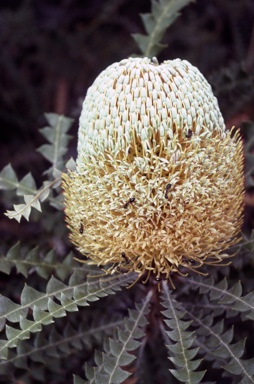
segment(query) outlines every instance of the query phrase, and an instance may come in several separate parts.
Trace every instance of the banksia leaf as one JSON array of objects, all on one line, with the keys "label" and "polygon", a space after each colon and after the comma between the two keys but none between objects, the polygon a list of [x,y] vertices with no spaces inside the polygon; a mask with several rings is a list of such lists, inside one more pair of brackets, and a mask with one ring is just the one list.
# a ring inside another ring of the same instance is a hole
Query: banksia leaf
[{"label": "banksia leaf", "polygon": [[64,116],[51,113],[44,114],[50,126],[48,126],[40,130],[41,134],[51,143],[49,144],[45,144],[38,148],[38,152],[40,152],[52,165],[52,170],[56,169],[61,170],[63,169],[64,161],[64,156],[66,153],[68,144],[71,138],[67,133],[70,128],[72,124],[73,120]]},{"label": "banksia leaf", "polygon": [[129,318],[125,319],[124,325],[123,329],[117,328],[115,337],[112,339],[105,340],[104,345],[104,353],[95,355],[95,362],[97,362],[97,367],[92,368],[88,365],[86,365],[86,373],[90,383],[98,384],[104,379],[103,383],[112,383],[119,384],[123,382],[126,378],[130,376],[130,373],[122,368],[132,363],[135,358],[135,355],[129,353],[134,351],[139,347],[140,343],[139,339],[144,335],[144,326],[148,323],[145,316],[149,310],[149,303],[152,295],[152,291],[150,291],[142,303],[137,305],[137,310],[129,310]]},{"label": "banksia leaf", "polygon": [[208,294],[211,302],[215,301],[217,303],[221,304],[224,308],[227,306],[229,310],[234,310],[237,312],[242,312],[246,318],[253,320],[254,318],[254,292],[251,292],[244,296],[242,296],[242,287],[240,282],[238,282],[229,289],[227,279],[225,278],[215,285],[212,277],[207,278],[207,279],[197,276],[191,280],[192,287],[196,287],[199,288],[200,293]]},{"label": "banksia leaf", "polygon": [[[22,196],[24,197],[25,204],[14,204],[14,209],[13,211],[9,210],[6,211],[5,215],[11,219],[16,219],[19,223],[22,217],[23,217],[28,221],[30,216],[31,210],[31,208],[34,208],[41,212],[41,202],[42,202],[47,199],[52,188],[53,188],[60,183],[61,179],[61,177],[57,178],[52,181],[44,181],[42,186],[39,190],[35,190],[33,195],[26,195]],[[18,191],[21,191],[20,187]],[[24,190],[24,186],[23,189],[21,190]]]},{"label": "banksia leaf", "polygon": [[233,343],[232,342],[234,334],[233,332],[233,328],[226,330],[225,329],[223,320],[213,324],[213,317],[209,316],[204,318],[194,316],[190,313],[187,314],[193,319],[193,325],[198,327],[196,331],[197,335],[200,335],[203,339],[205,349],[205,353],[207,353],[207,348],[212,355],[219,359],[219,365],[232,374],[236,375],[240,375],[245,378],[245,381],[249,383],[254,383],[254,364],[253,366],[254,359],[244,360],[241,358],[244,352],[245,344],[245,339],[240,340],[239,342]]},{"label": "banksia leaf", "polygon": [[[41,187],[37,190],[35,182],[31,174],[29,173],[19,181],[11,165],[7,165],[0,173],[0,189],[8,189],[6,190],[17,189],[17,196],[23,196],[24,200],[24,203],[13,205],[14,210],[7,210],[5,215],[11,219],[16,219],[19,223],[22,217],[29,221],[32,207],[41,212],[41,203],[50,197],[50,192],[60,186],[61,182],[61,171],[64,166],[64,156],[66,152],[70,137],[67,133],[72,123],[72,119],[54,114],[46,114],[50,127],[43,128],[41,131],[42,135],[51,143],[42,146],[37,150],[52,163],[52,175],[54,179],[44,181]],[[51,205],[58,209],[62,209],[62,202],[52,200]]]},{"label": "banksia leaf", "polygon": [[79,376],[74,375],[74,377],[73,384],[86,384],[87,382],[79,377]]},{"label": "banksia leaf", "polygon": [[62,260],[59,266],[59,259],[56,255],[56,253],[52,250],[42,256],[38,247],[34,247],[29,251],[20,246],[20,243],[16,243],[13,247],[10,248],[5,257],[0,257],[0,271],[9,274],[11,269],[15,267],[17,271],[27,277],[32,271],[36,271],[38,275],[46,279],[50,277],[53,272],[62,280],[66,279],[66,278],[72,274],[75,268],[82,269],[78,264],[73,258],[73,254],[70,253]]},{"label": "banksia leaf", "polygon": [[[30,342],[26,340],[20,340],[15,352],[9,353],[8,359],[0,361],[0,380],[2,379],[1,375],[4,374],[10,363],[17,367],[28,370],[31,368],[31,362],[37,362],[37,369],[40,363],[46,365],[57,364],[57,359],[61,359],[65,356],[70,356],[76,353],[78,355],[80,351],[84,350],[84,346],[88,350],[92,350],[98,339],[113,333],[113,330],[117,327],[123,325],[123,320],[113,320],[110,318],[98,316],[91,325],[91,310],[90,314],[87,318],[85,315],[82,322],[77,329],[69,322],[58,332],[54,326],[51,326],[48,335],[38,332]],[[21,325],[21,329],[28,328],[32,331],[37,332],[41,330],[41,324],[38,324],[33,330],[33,324],[30,320],[23,319]]]},{"label": "banksia leaf", "polygon": [[[0,347],[0,356],[5,359],[7,355],[6,349],[17,347],[19,340],[23,340],[29,338],[31,332],[37,332],[41,330],[41,325],[47,325],[52,323],[55,318],[66,316],[67,311],[72,312],[77,310],[77,305],[82,306],[89,305],[89,302],[95,301],[102,297],[112,294],[121,289],[121,286],[131,283],[136,277],[132,275],[114,276],[105,276],[105,278],[86,280],[84,271],[81,283],[80,274],[73,274],[69,280],[69,285],[64,283],[52,276],[47,285],[46,292],[41,292],[26,284],[21,294],[21,304],[16,304],[4,296],[0,296],[0,324],[3,330],[6,321],[20,324],[20,329],[9,326],[6,329],[6,340],[2,340]],[[34,316],[32,321],[25,321],[29,308]],[[59,305],[55,300],[59,300]]]},{"label": "banksia leaf", "polygon": [[16,189],[19,185],[18,179],[15,172],[12,167],[11,164],[9,164],[5,166],[0,173],[0,188],[3,190],[9,190]]},{"label": "banksia leaf", "polygon": [[19,181],[17,177],[15,172],[10,164],[8,164],[8,165],[4,167],[2,171],[0,173],[0,189],[5,190],[11,190],[15,189],[17,190],[16,194],[22,196],[28,194],[34,194],[36,191],[36,186],[35,181],[30,172],[26,175]]},{"label": "banksia leaf", "polygon": [[192,322],[190,321],[183,320],[185,313],[180,309],[180,305],[170,296],[172,296],[166,284],[163,284],[163,298],[162,305],[167,309],[162,312],[166,318],[165,322],[171,331],[165,331],[169,338],[172,342],[167,347],[169,350],[169,356],[173,355],[173,357],[168,357],[176,367],[178,369],[170,369],[170,372],[181,382],[192,384],[196,384],[201,381],[206,371],[195,372],[201,362],[201,359],[195,359],[198,352],[198,348],[194,348],[195,339],[195,335],[193,331],[186,331]]},{"label": "banksia leaf", "polygon": [[150,57],[156,56],[166,45],[161,43],[163,36],[167,29],[175,20],[180,14],[179,11],[187,5],[194,0],[152,0],[152,12],[145,14],[141,14],[141,16],[147,35],[137,34],[132,35],[137,44],[144,56]]}]

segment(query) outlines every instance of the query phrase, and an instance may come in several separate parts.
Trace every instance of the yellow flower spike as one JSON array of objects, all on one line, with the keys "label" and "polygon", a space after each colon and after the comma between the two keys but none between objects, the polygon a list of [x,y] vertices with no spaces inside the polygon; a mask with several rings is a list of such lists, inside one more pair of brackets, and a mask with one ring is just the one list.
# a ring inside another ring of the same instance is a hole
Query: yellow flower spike
[{"label": "yellow flower spike", "polygon": [[159,65],[156,59],[140,58],[130,58],[113,64],[100,74],[89,89],[83,105],[78,136],[78,147],[77,170],[63,176],[66,218],[71,240],[82,254],[88,255],[91,262],[100,266],[111,264],[109,271],[134,271],[141,275],[146,272],[158,280],[162,277],[170,279],[170,272],[179,272],[181,266],[194,270],[205,264],[218,265],[228,256],[223,252],[230,246],[238,242],[243,213],[244,182],[243,167],[243,149],[239,131],[231,132],[226,131],[223,119],[211,87],[197,68],[186,61],[178,59],[164,62]]}]

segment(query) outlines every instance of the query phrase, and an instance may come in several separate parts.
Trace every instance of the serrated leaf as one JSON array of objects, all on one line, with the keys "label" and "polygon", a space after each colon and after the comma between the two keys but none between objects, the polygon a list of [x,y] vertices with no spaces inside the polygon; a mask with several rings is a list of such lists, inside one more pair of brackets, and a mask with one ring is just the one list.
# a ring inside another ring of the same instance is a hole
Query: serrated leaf
[{"label": "serrated leaf", "polygon": [[36,306],[34,306],[33,312],[33,316],[35,321],[44,325],[46,325],[50,324],[54,322],[53,317],[53,316],[49,314],[49,313],[42,310]]},{"label": "serrated leaf", "polygon": [[138,347],[141,343],[136,339],[144,336],[144,328],[142,332],[141,329],[147,322],[145,315],[149,312],[148,304],[152,296],[152,291],[149,291],[144,300],[139,306],[137,310],[129,310],[129,319],[125,319],[125,325],[124,327],[126,331],[119,329],[114,339],[106,339],[104,342],[104,348],[105,352],[101,354],[97,351],[94,357],[94,359],[97,366],[93,369],[88,365],[85,366],[86,373],[90,380],[89,382],[97,383],[99,378],[104,380],[104,383],[112,383],[119,384],[123,382],[126,378],[130,376],[130,373],[122,369],[122,367],[127,365],[135,359],[135,356],[129,353]]},{"label": "serrated leaf", "polygon": [[[32,207],[41,212],[41,202],[45,201],[49,196],[51,190],[59,187],[61,183],[61,169],[63,166],[64,161],[63,157],[67,150],[67,146],[71,137],[66,133],[69,129],[72,123],[72,119],[54,114],[47,114],[46,117],[51,126],[43,129],[41,131],[45,138],[47,138],[51,144],[44,144],[37,150],[40,152],[53,164],[53,176],[56,178],[52,181],[44,181],[42,186],[38,191],[33,176],[29,173],[26,175],[19,181],[11,165],[7,165],[0,173],[0,189],[4,189],[8,190],[17,189],[17,196],[23,196],[25,204],[22,203],[13,205],[14,210],[7,210],[5,214],[8,218],[17,220],[19,223],[22,217],[29,221],[29,219]],[[62,203],[60,199],[56,205],[52,198],[51,205],[61,209],[62,207]]]},{"label": "serrated leaf", "polygon": [[0,296],[0,319],[2,323],[2,319],[6,319],[10,321],[15,323],[20,321],[20,317],[26,317],[28,310],[27,308],[23,308],[18,304],[15,303],[8,298],[1,295]]},{"label": "serrated leaf", "polygon": [[41,212],[41,207],[40,203],[38,199],[32,195],[25,195],[24,198],[26,204],[36,209]]},{"label": "serrated leaf", "polygon": [[40,332],[42,327],[40,323],[36,323],[35,321],[29,320],[24,317],[21,316],[20,319],[20,326],[23,331],[26,330],[30,332]]},{"label": "serrated leaf", "polygon": [[0,340],[0,358],[3,359],[7,359],[8,357],[9,350],[7,346],[6,348],[6,341],[4,340]]},{"label": "serrated leaf", "polygon": [[205,371],[195,372],[191,371],[187,373],[185,369],[183,368],[178,370],[170,369],[170,371],[180,382],[192,384],[196,383],[200,383],[205,374]]},{"label": "serrated leaf", "polygon": [[37,151],[43,155],[49,162],[54,163],[54,149],[52,145],[48,144],[44,144],[38,148]]},{"label": "serrated leaf", "polygon": [[53,187],[53,188],[57,188],[61,185],[61,181],[62,173],[61,171],[55,168],[54,168],[52,173],[54,178],[57,179],[58,179],[58,183],[55,183]]},{"label": "serrated leaf", "polygon": [[192,279],[192,286],[198,287],[201,293],[209,292],[209,294],[211,301],[222,302],[224,306],[228,305],[229,308],[243,313],[247,312],[246,317],[254,318],[254,293],[252,292],[244,296],[237,296],[242,293],[242,290],[240,282],[236,283],[238,284],[229,289],[226,278],[225,278],[217,284],[215,286],[212,278],[201,278],[196,276],[196,277]]},{"label": "serrated leaf", "polygon": [[72,311],[70,312],[78,311],[78,307],[77,306],[73,301],[74,300],[69,299],[67,296],[62,293],[61,294],[61,303],[65,306],[67,311]]},{"label": "serrated leaf", "polygon": [[6,326],[6,335],[9,342],[8,345],[11,348],[17,346],[19,340],[22,340],[29,339],[30,335],[30,332],[28,331],[24,331],[20,332],[20,330],[7,325]]},{"label": "serrated leaf", "polygon": [[51,113],[52,114],[45,114],[47,121],[51,125],[40,130],[41,134],[48,140],[50,144],[44,144],[36,150],[43,155],[52,165],[52,169],[63,170],[63,157],[67,151],[67,146],[69,142],[71,137],[67,133],[71,126],[73,120],[64,116]]},{"label": "serrated leaf", "polygon": [[[187,383],[196,384],[201,381],[206,371],[194,372],[199,366],[202,360],[198,359],[193,360],[197,355],[199,348],[191,348],[195,340],[194,331],[187,331],[187,330],[191,323],[189,320],[183,320],[185,313],[181,309],[179,304],[171,294],[166,284],[163,283],[163,287],[162,298],[163,298],[162,305],[167,309],[161,312],[167,319],[164,320],[170,330],[165,330],[165,332],[168,336],[171,342],[166,345],[169,351],[169,358],[177,368],[177,370],[170,369],[170,371],[179,381]],[[174,344],[171,344],[173,340]],[[174,356],[171,356],[172,352]]]},{"label": "serrated leaf", "polygon": [[[17,367],[28,369],[32,368],[31,363],[29,363],[29,367],[24,364],[30,361],[46,364],[55,363],[52,358],[60,359],[64,356],[70,356],[77,350],[82,351],[85,344],[86,350],[92,349],[94,345],[94,338],[100,340],[102,336],[100,335],[110,332],[111,335],[113,329],[123,323],[124,320],[112,321],[112,315],[108,318],[104,319],[94,317],[92,325],[89,319],[85,315],[82,322],[78,328],[72,326],[67,320],[67,325],[62,328],[60,334],[55,328],[51,327],[49,335],[44,337],[42,333],[37,334],[34,340],[27,341],[19,341],[17,348],[17,354],[13,353],[10,353],[6,362],[0,361],[0,377],[4,370],[10,363]],[[24,327],[32,332],[34,329],[34,322],[30,321],[24,323]]]},{"label": "serrated leaf", "polygon": [[1,257],[0,260],[0,271],[8,275],[10,274],[12,267],[12,263],[3,257]]},{"label": "serrated leaf", "polygon": [[250,383],[254,383],[254,380],[252,370],[250,370],[248,364],[244,365],[245,361],[239,358],[243,355],[245,340],[241,340],[237,343],[233,344],[230,343],[232,339],[232,330],[224,332],[223,320],[211,326],[211,322],[207,322],[206,319],[199,318],[195,318],[199,326],[196,332],[200,333],[200,329],[203,327],[206,331],[205,347],[208,349],[210,354],[214,356],[226,359],[230,359],[230,363],[223,368],[233,374],[240,375],[247,377]]},{"label": "serrated leaf", "polygon": [[139,34],[134,34],[132,35],[134,39],[137,43],[143,55],[151,58],[159,53],[166,45],[160,43],[167,29],[175,20],[179,15],[179,11],[184,7],[189,4],[192,0],[157,0],[159,1],[152,0],[152,9],[151,13],[143,14],[141,16],[147,36]]},{"label": "serrated leaf", "polygon": [[[95,295],[104,297],[120,289],[122,285],[126,285],[135,279],[135,274],[130,274],[127,276],[109,276],[103,279],[103,289],[101,285],[101,280],[93,281],[93,291],[92,296],[88,291],[87,287],[92,284],[85,281],[76,285],[80,288],[80,296],[71,300],[73,294],[75,279],[71,279],[73,286],[69,287],[53,277],[48,282],[46,293],[40,292],[26,284],[21,294],[21,305],[15,304],[10,300],[0,296],[0,309],[2,313],[0,318],[3,324],[6,319],[16,322],[21,322],[23,329],[14,328],[10,326],[6,327],[6,334],[8,339],[1,344],[0,355],[6,356],[6,348],[13,348],[17,346],[20,340],[26,339],[30,337],[30,332],[39,332],[41,329],[41,325],[47,325],[53,322],[55,317],[66,316],[66,311],[76,311],[78,305],[82,305]],[[29,308],[32,312],[34,321],[26,319]],[[54,303],[53,298],[60,300],[61,304]],[[50,352],[55,353],[53,347]],[[107,285],[105,280],[108,280]]]},{"label": "serrated leaf", "polygon": [[[33,272],[37,272],[39,276],[43,277],[44,279],[48,279],[54,271],[61,280],[65,279],[73,273],[74,267],[77,271],[85,269],[83,265],[80,266],[74,259],[72,253],[70,253],[66,256],[64,260],[59,261],[55,254],[54,250],[50,250],[46,255],[41,258],[40,253],[41,252],[39,248],[35,247],[27,252],[26,246],[21,248],[20,243],[17,243],[9,249],[5,257],[0,258],[0,271],[4,272],[9,274],[12,268],[16,267],[17,271],[22,274],[26,277]],[[88,272],[82,271],[83,281]]]},{"label": "serrated leaf", "polygon": [[22,196],[26,194],[30,194],[34,195],[34,194],[36,191],[37,190],[35,181],[31,173],[29,173],[23,177],[19,182],[17,188],[17,194],[18,196]]},{"label": "serrated leaf", "polygon": [[62,306],[56,303],[50,298],[49,297],[48,304],[48,308],[49,312],[54,314],[54,317],[58,318],[59,317],[64,317],[66,315],[66,311],[62,308]]},{"label": "serrated leaf", "polygon": [[86,384],[87,382],[79,377],[79,376],[74,375],[73,378],[73,383],[76,384]]},{"label": "serrated leaf", "polygon": [[57,279],[53,276],[52,276],[49,281],[47,285],[47,294],[49,295],[54,294],[55,297],[60,300],[62,292],[65,292],[65,295],[69,298],[71,299],[73,295],[72,294],[72,289],[62,282]]},{"label": "serrated leaf", "polygon": [[40,201],[42,202],[46,200],[49,195],[52,185],[52,182],[48,181],[44,181],[41,189],[40,190]]},{"label": "serrated leaf", "polygon": [[52,181],[44,181],[42,186],[38,191],[34,191],[35,195],[26,195],[22,196],[24,197],[25,204],[18,204],[14,205],[14,211],[8,210],[6,211],[5,215],[11,219],[16,219],[19,223],[22,217],[24,217],[28,222],[32,207],[36,209],[41,212],[41,206],[40,202],[42,202],[47,199],[52,189],[59,185],[61,181],[61,177],[57,178]]},{"label": "serrated leaf", "polygon": [[11,247],[7,253],[6,258],[6,259],[11,261],[19,259],[20,255],[20,243],[18,242],[13,246]]},{"label": "serrated leaf", "polygon": [[12,219],[16,219],[19,223],[20,221],[22,216],[26,218],[28,221],[31,210],[31,207],[26,205],[27,204],[17,204],[13,206],[14,208],[14,210],[13,211],[9,210],[7,210],[5,214],[8,218]]},{"label": "serrated leaf", "polygon": [[18,185],[18,179],[15,172],[12,167],[11,164],[9,164],[5,166],[0,173],[0,189],[5,190],[9,190],[16,189]]},{"label": "serrated leaf", "polygon": [[76,171],[76,163],[75,161],[72,157],[67,161],[65,166],[67,170],[72,171],[74,171],[72,172]]},{"label": "serrated leaf", "polygon": [[27,285],[25,285],[22,291],[21,296],[21,302],[22,306],[28,306],[32,308],[35,306],[42,310],[46,310],[47,309],[48,297],[42,292],[40,292],[33,288]]}]

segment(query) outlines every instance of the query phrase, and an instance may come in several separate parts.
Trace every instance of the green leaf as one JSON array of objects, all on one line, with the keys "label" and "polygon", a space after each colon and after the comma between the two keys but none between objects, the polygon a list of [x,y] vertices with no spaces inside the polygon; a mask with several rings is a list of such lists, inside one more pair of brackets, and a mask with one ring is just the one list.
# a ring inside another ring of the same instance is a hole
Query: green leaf
[{"label": "green leaf", "polygon": [[87,382],[82,379],[78,376],[74,375],[73,378],[74,379],[73,382],[75,384],[86,384]]},{"label": "green leaf", "polygon": [[5,190],[9,190],[16,189],[19,185],[18,179],[15,172],[10,164],[7,164],[0,173],[0,189]]},{"label": "green leaf", "polygon": [[[33,176],[29,173],[26,175],[19,181],[11,165],[7,165],[0,173],[0,189],[9,190],[16,189],[17,196],[23,196],[24,202],[13,205],[13,210],[7,210],[5,214],[8,218],[17,220],[19,223],[22,217],[29,221],[32,207],[33,208],[41,212],[41,203],[50,197],[50,193],[53,189],[57,189],[61,184],[61,171],[64,167],[64,155],[66,154],[70,137],[67,132],[70,128],[73,120],[56,114],[45,114],[50,126],[46,127],[41,130],[42,135],[51,143],[49,144],[44,144],[37,150],[52,163],[51,173],[54,179],[44,181],[40,189],[38,191]],[[51,199],[50,204],[58,209],[62,209],[62,198],[58,199]]]},{"label": "green leaf", "polygon": [[16,347],[19,340],[29,339],[30,335],[30,334],[29,330],[22,330],[22,332],[20,332],[20,330],[7,325],[6,326],[6,335],[9,342],[8,343],[9,348],[11,348]]},{"label": "green leaf", "polygon": [[72,274],[76,270],[82,270],[83,278],[89,273],[90,269],[74,260],[74,255],[70,252],[63,260],[58,258],[54,250],[50,250],[46,255],[41,256],[41,251],[38,247],[34,247],[29,251],[18,243],[11,247],[5,256],[0,257],[0,271],[9,274],[12,269],[16,268],[18,272],[27,277],[33,272],[37,272],[39,276],[44,277],[42,278],[47,279],[54,273],[62,280],[64,280]]},{"label": "green leaf", "polygon": [[9,210],[6,211],[5,215],[11,219],[16,219],[19,223],[22,217],[24,217],[28,222],[31,211],[31,208],[34,208],[41,212],[41,205],[40,203],[47,199],[51,190],[57,185],[61,182],[61,177],[57,178],[52,181],[44,181],[42,186],[38,191],[36,190],[34,191],[34,195],[26,195],[22,196],[24,197],[25,204],[14,204],[14,209],[13,211]]},{"label": "green leaf", "polygon": [[200,278],[199,276],[195,276],[195,278],[192,278],[192,287],[198,287],[201,293],[209,293],[210,300],[218,302],[226,306],[231,310],[241,312],[247,317],[245,318],[254,319],[254,292],[250,292],[250,293],[242,297],[242,289],[240,281],[233,286],[228,290],[228,286],[227,279],[225,278],[215,285],[212,277],[206,278]]},{"label": "green leaf", "polygon": [[33,307],[33,315],[34,319],[37,323],[41,323],[42,325],[46,325],[50,324],[54,322],[53,318],[52,314],[51,316],[48,312],[42,310],[35,305]]},{"label": "green leaf", "polygon": [[206,371],[193,372],[198,368],[202,360],[198,359],[193,360],[197,355],[199,348],[192,348],[195,341],[195,333],[187,330],[191,324],[191,321],[182,320],[186,314],[182,310],[179,304],[168,289],[167,285],[163,283],[162,304],[167,309],[161,312],[168,319],[164,321],[170,330],[165,330],[165,332],[171,341],[167,346],[169,353],[169,358],[173,364],[178,368],[169,370],[179,381],[186,383],[193,384],[199,383],[202,379]]},{"label": "green leaf", "polygon": [[187,5],[194,0],[157,0],[159,1],[152,0],[152,12],[147,14],[141,14],[141,16],[147,36],[140,34],[134,34],[132,35],[143,55],[151,58],[159,53],[166,45],[160,43],[167,29],[176,19],[180,15],[179,11]]},{"label": "green leaf", "polygon": [[20,327],[23,331],[27,331],[26,330],[30,332],[37,332],[41,331],[42,327],[40,323],[36,323],[35,321],[27,320],[26,318],[22,317],[20,317]]},{"label": "green leaf", "polygon": [[[34,195],[36,192],[36,185],[34,180],[31,174],[29,172],[26,176],[25,175],[21,181],[18,181],[18,179],[13,169],[10,164],[4,168],[0,174],[0,189],[4,189],[8,190],[17,189],[17,192],[16,192],[18,196],[25,196],[24,198],[26,203],[31,201],[33,199]],[[15,211],[20,208],[24,206],[22,205],[16,205]],[[38,203],[37,202],[36,205],[39,209]]]},{"label": "green leaf", "polygon": [[1,295],[0,296],[0,315],[1,329],[3,329],[3,325],[5,324],[5,320],[7,320],[14,323],[19,322],[21,317],[25,317],[27,315],[28,309],[29,308],[24,308],[20,305],[13,302],[8,298]]},{"label": "green leaf", "polygon": [[[33,374],[31,362],[37,362],[36,369],[40,368],[38,363],[49,366],[57,364],[58,361],[65,356],[72,356],[84,350],[84,346],[88,350],[92,350],[96,342],[101,339],[103,335],[111,334],[116,327],[123,325],[123,320],[121,319],[116,321],[112,319],[112,315],[106,318],[99,316],[93,316],[91,325],[91,317],[92,311],[90,311],[90,316],[83,316],[82,322],[79,326],[74,328],[68,320],[66,325],[58,332],[55,327],[51,327],[49,334],[38,333],[34,339],[19,341],[17,348],[17,353],[6,355],[7,361],[0,361],[0,375],[5,372],[5,370],[11,363],[16,367],[28,370]],[[24,326],[32,332],[33,332],[33,324],[29,321],[25,320]],[[101,315],[99,310],[98,314]]]},{"label": "green leaf", "polygon": [[29,173],[23,177],[19,182],[17,186],[17,195],[20,196],[26,195],[28,194],[32,194],[32,197],[36,190],[37,190],[35,181],[31,173]]},{"label": "green leaf", "polygon": [[130,376],[129,372],[121,368],[131,363],[135,359],[135,355],[128,353],[135,350],[139,347],[140,343],[139,339],[144,336],[147,321],[146,316],[149,310],[149,305],[152,295],[152,291],[149,291],[142,303],[137,304],[137,310],[129,310],[129,318],[126,318],[124,322],[124,329],[117,328],[115,336],[113,339],[105,339],[104,344],[104,353],[97,352],[94,359],[97,365],[98,366],[93,368],[86,363],[85,368],[86,374],[89,380],[89,383],[102,383],[110,383],[119,384],[123,382],[126,378]]},{"label": "green leaf", "polygon": [[54,169],[62,170],[64,165],[64,156],[66,153],[68,148],[68,144],[71,138],[67,133],[70,128],[72,124],[73,120],[64,116],[51,113],[47,113],[49,114],[45,114],[47,120],[50,125],[40,130],[41,134],[48,140],[50,144],[44,144],[36,150],[43,155],[48,161],[52,163],[52,169],[54,172]]},{"label": "green leaf", "polygon": [[[233,344],[234,336],[233,327],[226,329],[224,324],[224,320],[217,320],[212,311],[204,316],[203,317],[202,312],[197,313],[192,310],[188,310],[186,316],[193,320],[193,326],[196,327],[196,332],[200,345],[204,351],[206,358],[209,353],[210,359],[216,357],[220,368],[223,364],[225,370],[235,375],[245,377],[248,383],[254,383],[253,370],[251,367],[250,360],[243,360],[242,357],[244,353],[245,339],[243,339]],[[238,283],[229,289],[226,278],[222,280],[217,284],[215,286],[213,278],[196,277],[193,278],[191,283],[192,287],[198,286],[200,290],[206,295],[209,294],[211,304],[214,300],[217,305],[221,305],[219,300],[223,300],[223,307],[225,312],[227,304],[230,309],[240,302],[241,302],[240,308],[245,312],[249,310],[249,305],[248,300],[244,300],[240,296],[242,292],[240,284]]]},{"label": "green leaf", "polygon": [[67,170],[72,171],[72,172],[76,171],[76,163],[75,161],[72,157],[66,162],[66,166],[65,166]]},{"label": "green leaf", "polygon": [[47,308],[48,299],[48,295],[46,295],[42,292],[37,291],[37,290],[32,287],[25,285],[25,286],[21,294],[21,305],[25,307],[35,308],[33,307],[35,306],[42,310],[46,310]]},{"label": "green leaf", "polygon": [[[91,281],[87,280],[80,282],[79,278],[71,277],[69,281],[71,286],[64,284],[53,276],[47,284],[46,293],[40,292],[26,284],[21,294],[21,305],[13,303],[10,299],[0,296],[0,323],[3,328],[6,319],[12,322],[20,322],[20,329],[11,327],[6,327],[6,332],[7,340],[1,344],[0,352],[0,356],[6,356],[6,348],[13,348],[17,346],[19,341],[30,337],[30,332],[39,332],[41,329],[41,325],[46,325],[52,323],[54,318],[66,316],[66,311],[77,311],[77,305],[88,305],[88,301],[94,301],[94,297],[103,297],[112,294],[121,289],[121,286],[126,286],[136,278],[136,274],[117,275],[113,276],[106,276],[100,279]],[[34,321],[26,319],[29,308],[31,310]],[[78,287],[79,294],[75,298],[75,291]],[[59,300],[60,304],[57,304],[54,300],[54,298]],[[78,276],[76,273],[74,276]]]}]

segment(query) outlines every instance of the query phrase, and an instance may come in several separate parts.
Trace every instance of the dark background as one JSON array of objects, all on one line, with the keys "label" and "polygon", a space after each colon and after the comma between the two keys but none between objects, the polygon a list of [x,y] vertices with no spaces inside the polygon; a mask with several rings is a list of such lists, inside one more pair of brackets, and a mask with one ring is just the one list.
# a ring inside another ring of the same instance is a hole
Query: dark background
[{"label": "dark background", "polygon": [[[109,65],[133,54],[141,54],[130,34],[135,33],[145,33],[139,14],[150,12],[151,4],[149,0],[0,0],[0,171],[6,164],[11,163],[19,179],[31,171],[39,189],[43,179],[41,175],[50,165],[35,149],[46,142],[38,130],[47,124],[43,112],[54,112],[74,118],[74,123],[70,133],[73,137],[67,157],[76,155],[78,120],[82,103],[87,89],[101,71]],[[177,58],[186,59],[198,67],[212,85],[228,127],[233,125],[240,126],[248,119],[254,120],[254,0],[196,0],[184,8],[181,15],[168,30],[163,40],[168,46],[158,57],[159,61]],[[14,241],[30,242],[38,228],[32,223],[28,223],[23,219],[21,225],[2,214],[8,209],[12,209],[11,199],[5,194],[0,204],[0,238],[4,247],[12,246]],[[247,195],[249,205],[246,210],[244,230],[249,233],[254,226],[254,193]]]}]

